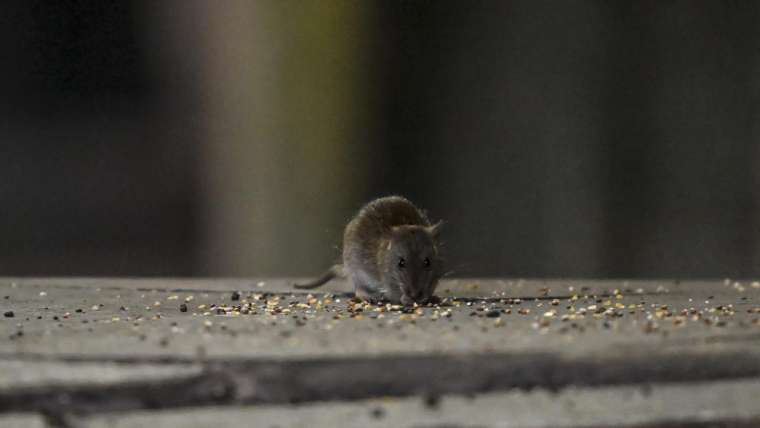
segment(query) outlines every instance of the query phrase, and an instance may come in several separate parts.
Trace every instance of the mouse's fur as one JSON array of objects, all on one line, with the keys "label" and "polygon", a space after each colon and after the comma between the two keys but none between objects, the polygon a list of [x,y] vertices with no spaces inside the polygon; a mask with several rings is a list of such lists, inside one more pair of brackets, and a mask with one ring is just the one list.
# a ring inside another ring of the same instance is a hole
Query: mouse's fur
[{"label": "mouse's fur", "polygon": [[432,297],[443,270],[443,264],[439,252],[438,236],[441,224],[432,225],[424,213],[403,197],[391,196],[377,199],[365,205],[346,227],[343,242],[343,264],[334,266],[319,278],[307,284],[297,284],[296,288],[316,288],[338,276],[347,276],[352,282],[357,296],[366,300],[387,300],[391,302],[407,304],[428,302]]}]

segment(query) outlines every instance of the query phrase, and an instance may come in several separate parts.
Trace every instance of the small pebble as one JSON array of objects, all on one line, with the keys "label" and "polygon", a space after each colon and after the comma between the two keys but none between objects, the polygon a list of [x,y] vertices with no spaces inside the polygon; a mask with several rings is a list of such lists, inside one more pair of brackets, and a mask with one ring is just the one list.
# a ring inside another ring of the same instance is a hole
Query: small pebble
[{"label": "small pebble", "polygon": [[14,312],[12,311],[6,311],[4,314],[4,315],[6,318],[10,318],[14,317]]}]

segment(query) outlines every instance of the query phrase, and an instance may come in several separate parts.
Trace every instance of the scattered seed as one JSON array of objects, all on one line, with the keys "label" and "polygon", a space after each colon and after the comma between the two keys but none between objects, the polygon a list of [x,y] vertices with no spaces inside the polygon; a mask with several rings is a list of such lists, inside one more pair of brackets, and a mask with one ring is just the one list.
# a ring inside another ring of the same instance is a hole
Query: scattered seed
[{"label": "scattered seed", "polygon": [[439,396],[435,394],[427,394],[424,399],[424,403],[427,408],[432,409],[436,409],[439,407],[440,403],[440,396]]},{"label": "scattered seed", "polygon": [[380,419],[384,417],[385,415],[385,411],[383,408],[379,407],[374,407],[371,412],[371,416],[376,419]]}]

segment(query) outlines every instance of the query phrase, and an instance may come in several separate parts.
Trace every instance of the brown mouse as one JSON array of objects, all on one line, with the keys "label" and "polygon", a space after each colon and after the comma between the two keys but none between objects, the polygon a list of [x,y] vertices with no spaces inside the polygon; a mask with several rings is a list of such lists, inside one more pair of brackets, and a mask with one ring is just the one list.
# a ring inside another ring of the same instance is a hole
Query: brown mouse
[{"label": "brown mouse", "polygon": [[318,287],[338,276],[348,277],[353,284],[356,295],[364,300],[375,301],[385,300],[406,305],[427,303],[433,298],[436,287],[443,271],[443,263],[439,253],[438,239],[441,223],[432,225],[425,214],[404,197],[390,196],[373,200],[363,207],[345,228],[343,243],[342,264],[335,265],[319,278],[309,283],[294,285],[300,289],[310,289]]}]

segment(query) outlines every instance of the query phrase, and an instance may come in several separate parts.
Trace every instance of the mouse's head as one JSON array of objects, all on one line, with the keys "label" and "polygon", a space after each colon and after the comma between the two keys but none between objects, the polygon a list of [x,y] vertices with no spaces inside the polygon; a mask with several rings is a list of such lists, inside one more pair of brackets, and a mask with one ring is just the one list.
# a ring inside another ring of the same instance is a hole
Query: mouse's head
[{"label": "mouse's head", "polygon": [[426,303],[433,295],[442,271],[442,262],[439,255],[437,240],[441,223],[427,227],[415,225],[394,226],[385,253],[385,263],[387,280],[398,286],[401,292],[401,302],[405,304],[420,303]]}]

